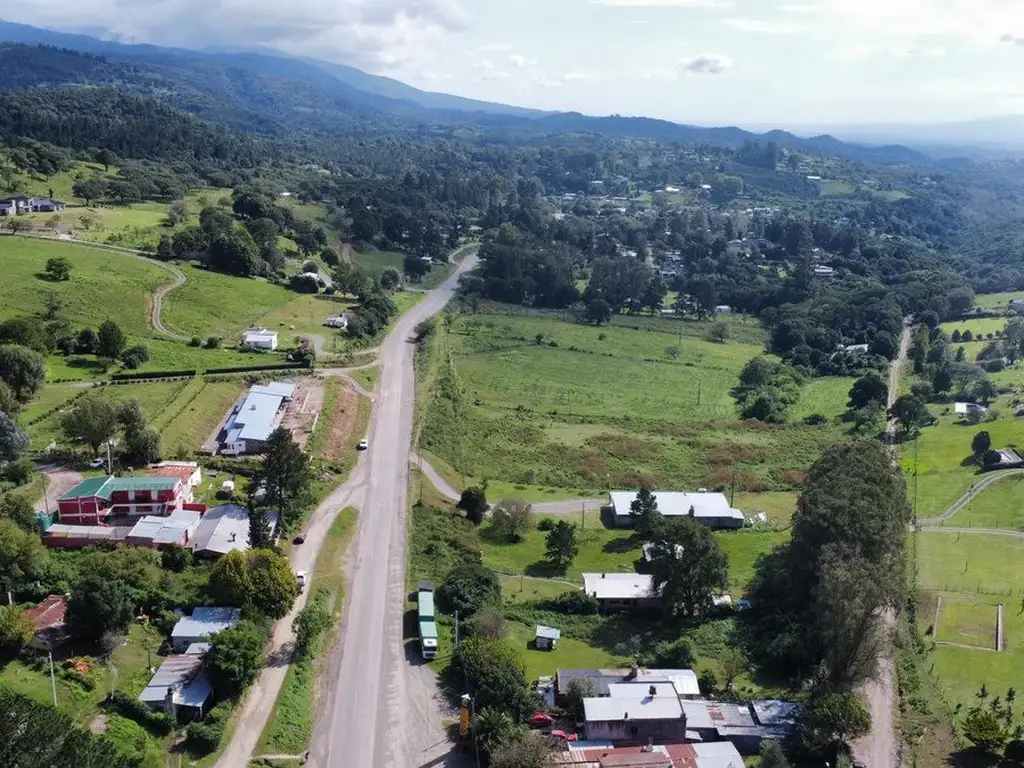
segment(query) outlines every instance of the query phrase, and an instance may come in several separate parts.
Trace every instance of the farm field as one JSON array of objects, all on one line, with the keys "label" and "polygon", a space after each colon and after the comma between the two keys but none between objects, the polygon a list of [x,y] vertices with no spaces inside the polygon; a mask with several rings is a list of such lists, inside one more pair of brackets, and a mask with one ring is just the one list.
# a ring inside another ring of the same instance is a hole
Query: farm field
[{"label": "farm field", "polygon": [[405,255],[398,252],[376,251],[365,252],[351,251],[353,260],[356,265],[376,279],[388,268],[393,268],[402,273]]},{"label": "farm field", "polygon": [[954,331],[959,331],[961,335],[970,330],[973,337],[977,338],[979,334],[986,335],[998,331],[1002,332],[1006,325],[1007,318],[1001,317],[984,317],[954,322],[941,323],[941,329],[951,336]]},{"label": "farm field", "polygon": [[[735,342],[720,344],[685,335],[677,358],[667,351],[679,344],[679,336],[660,330],[667,325],[707,334],[712,324],[655,322],[649,329],[615,325],[598,328],[561,321],[552,316],[480,314],[457,318],[450,333],[435,340],[435,376],[451,380],[458,395],[458,417],[452,415],[452,400],[435,398],[427,405],[420,446],[441,458],[452,474],[469,482],[483,479],[532,489],[563,489],[605,491],[611,486],[637,487],[643,481],[655,487],[696,488],[736,484],[739,490],[791,490],[795,479],[817,456],[823,444],[843,438],[844,431],[833,423],[845,409],[849,380],[811,382],[807,403],[794,408],[794,414],[825,413],[833,426],[771,426],[737,421],[734,403],[729,394],[743,365],[762,351],[762,346]],[[450,351],[454,371],[443,365],[446,349]],[[436,382],[424,389],[437,392]]]},{"label": "farm field", "polygon": [[979,309],[991,311],[999,310],[1004,311],[1006,310],[1010,301],[1014,299],[1024,299],[1024,292],[1018,291],[1007,292],[988,294],[980,294],[976,296],[975,304]]},{"label": "farm field", "polygon": [[937,642],[975,646],[981,649],[995,649],[998,610],[997,604],[975,600],[951,599],[942,599],[938,612],[938,622],[935,632]]},{"label": "farm field", "polygon": [[1024,527],[1024,474],[1012,474],[988,487],[964,508],[942,524],[949,527],[1003,529],[1021,531]]},{"label": "farm field", "polygon": [[259,323],[278,330],[281,335],[282,342],[287,338],[289,346],[294,335],[304,333],[322,335],[329,341],[345,342],[341,331],[323,326],[326,319],[352,310],[357,303],[353,300],[348,300],[336,295],[330,296],[325,294],[307,295],[299,295],[275,309],[261,319]]},{"label": "farm field", "polygon": [[1013,418],[1012,395],[1003,395],[992,404],[992,409],[999,415],[995,420],[976,425],[969,424],[952,413],[952,407],[947,405],[931,407],[932,413],[939,418],[937,424],[923,428],[915,448],[913,441],[902,445],[902,464],[908,480],[908,489],[912,503],[915,495],[914,470],[917,463],[916,501],[917,517],[924,518],[941,514],[977,481],[977,465],[971,458],[971,440],[976,431],[985,430],[990,433],[993,447],[1001,447],[1014,444],[1024,444],[1024,424]]},{"label": "farm field", "polygon": [[[164,303],[164,321],[169,327],[186,335],[199,337],[218,336],[229,345],[234,345],[243,330],[251,325],[263,323],[263,318],[293,300],[296,295],[284,287],[271,284],[260,278],[244,279],[188,265],[181,267],[187,278],[186,284],[173,292]],[[282,339],[282,347],[287,340]]]},{"label": "farm field", "polygon": [[[4,278],[0,285],[0,319],[44,312],[48,295],[52,292],[61,302],[64,313],[75,326],[96,326],[108,319],[113,319],[131,336],[149,336],[149,304],[152,290],[157,286],[171,282],[171,276],[167,271],[134,257],[63,243],[13,236],[0,237],[0,257],[4,265]],[[61,282],[51,281],[44,276],[46,260],[62,256],[71,262],[71,279]]]}]

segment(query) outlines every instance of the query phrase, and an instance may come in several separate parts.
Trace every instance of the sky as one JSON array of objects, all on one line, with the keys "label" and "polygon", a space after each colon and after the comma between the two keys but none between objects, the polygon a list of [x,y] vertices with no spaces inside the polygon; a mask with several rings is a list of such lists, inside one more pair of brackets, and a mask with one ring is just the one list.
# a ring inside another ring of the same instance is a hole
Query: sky
[{"label": "sky", "polygon": [[35,0],[7,5],[1,14],[8,20],[136,42],[191,47],[268,48],[349,64],[430,90],[550,110],[573,110],[591,114],[641,115],[697,124],[787,127],[955,121],[1024,111],[1024,0],[74,0]]}]

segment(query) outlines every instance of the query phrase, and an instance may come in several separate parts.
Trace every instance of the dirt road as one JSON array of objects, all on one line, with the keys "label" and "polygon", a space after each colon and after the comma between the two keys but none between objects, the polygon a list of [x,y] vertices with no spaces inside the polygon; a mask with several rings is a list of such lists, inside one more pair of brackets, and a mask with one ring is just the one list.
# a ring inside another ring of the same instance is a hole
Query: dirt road
[{"label": "dirt road", "polygon": [[418,323],[441,310],[453,293],[460,275],[475,264],[474,256],[464,260],[444,284],[431,292],[404,316],[382,346],[374,412],[369,430],[370,448],[364,456],[367,480],[352,559],[350,588],[346,601],[339,641],[341,651],[336,673],[322,681],[325,692],[311,746],[311,766],[366,767],[441,764],[450,749],[441,721],[443,710],[433,674],[418,662],[415,650],[405,651],[403,626],[405,598],[407,495],[414,404],[413,329]]},{"label": "dirt road", "polygon": [[37,508],[54,512],[58,509],[57,499],[77,485],[84,479],[81,473],[58,466],[44,465],[38,467],[38,470],[47,476],[49,481],[45,495],[36,504]]},{"label": "dirt road", "polygon": [[[879,659],[875,677],[862,685],[861,692],[871,717],[872,729],[867,736],[853,744],[854,757],[872,768],[894,767],[900,764],[899,755],[900,751],[893,721],[895,702],[892,649],[887,646],[886,654]],[[890,366],[888,404],[890,408],[899,396],[901,378],[911,343],[913,328],[908,318],[905,322],[897,358]],[[895,626],[896,614],[890,609],[882,617],[883,631],[888,632]],[[890,440],[895,436],[896,420],[889,420],[885,432]],[[898,449],[893,445],[894,463],[899,463]]]},{"label": "dirt road", "polygon": [[[216,764],[217,768],[240,768],[246,765],[270,716],[284,680],[294,645],[293,620],[308,600],[309,590],[305,590],[298,598],[289,615],[277,622],[268,648],[268,663],[257,681],[247,692],[237,719],[238,724],[230,743]],[[361,457],[346,482],[333,491],[316,509],[305,529],[306,541],[293,549],[290,563],[295,571],[313,572],[317,555],[338,513],[344,508],[361,506],[366,484],[367,462]]]}]

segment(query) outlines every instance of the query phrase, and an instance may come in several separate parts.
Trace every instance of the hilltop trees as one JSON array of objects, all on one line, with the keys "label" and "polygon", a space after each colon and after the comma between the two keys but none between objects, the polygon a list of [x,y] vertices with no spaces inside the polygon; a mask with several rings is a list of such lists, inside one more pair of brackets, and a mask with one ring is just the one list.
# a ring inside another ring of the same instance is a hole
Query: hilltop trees
[{"label": "hilltop trees", "polygon": [[884,447],[874,441],[864,440],[826,448],[807,474],[794,518],[792,540],[759,559],[750,592],[752,608],[748,617],[763,642],[757,647],[761,662],[797,679],[810,677],[818,686],[827,690],[845,690],[871,673],[883,638],[877,620],[883,610],[899,604],[903,597],[902,550],[911,514],[904,483]]}]

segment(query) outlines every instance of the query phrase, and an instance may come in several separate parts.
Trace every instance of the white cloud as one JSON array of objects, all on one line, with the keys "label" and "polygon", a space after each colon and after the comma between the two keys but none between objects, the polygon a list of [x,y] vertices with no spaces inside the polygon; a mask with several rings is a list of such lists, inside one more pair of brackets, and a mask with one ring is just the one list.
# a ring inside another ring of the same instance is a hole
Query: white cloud
[{"label": "white cloud", "polygon": [[482,45],[477,48],[478,51],[486,53],[492,53],[497,52],[499,53],[515,51],[515,46],[509,44],[497,43],[495,44],[490,44]]},{"label": "white cloud", "polygon": [[802,29],[798,26],[784,23],[748,18],[730,18],[725,20],[725,24],[740,31],[764,34],[781,35],[791,35],[799,33]]},{"label": "white cloud", "polygon": [[851,33],[859,31],[877,37],[904,37],[916,40],[936,36],[957,37],[979,45],[993,45],[1007,35],[1024,35],[1024,4],[1016,0],[879,0],[824,0],[823,10],[828,12],[837,27]]},{"label": "white cloud", "polygon": [[797,14],[814,14],[817,10],[815,6],[804,4],[788,4],[780,7],[780,11],[784,13]]},{"label": "white cloud", "polygon": [[536,66],[537,62],[536,60],[529,58],[519,53],[511,53],[506,58],[507,62],[512,66],[516,68],[531,67]]},{"label": "white cloud", "polygon": [[594,82],[598,80],[596,76],[589,74],[576,72],[572,72],[564,75],[562,79],[566,82]]},{"label": "white cloud", "polygon": [[543,74],[535,76],[534,80],[541,88],[560,88],[564,86],[564,82],[558,78],[552,78]]},{"label": "white cloud", "polygon": [[495,66],[493,62],[485,59],[478,62],[475,65],[476,68],[481,70],[486,71],[494,70]]},{"label": "white cloud", "polygon": [[626,7],[630,8],[651,7],[727,7],[732,5],[732,0],[589,0],[594,4],[613,7]]},{"label": "white cloud", "polygon": [[690,58],[679,60],[679,69],[688,74],[708,74],[715,75],[722,74],[733,67],[733,60],[725,55],[710,53],[703,53]]},{"label": "white cloud", "polygon": [[466,19],[459,0],[293,0],[283,3],[278,0],[133,0],[80,0],[70,4],[63,0],[33,0],[30,4],[5,8],[5,19],[60,29],[86,29],[116,39],[198,48],[224,48],[269,47],[295,54],[317,56],[375,69],[394,67],[425,56],[452,33],[466,29]]}]

